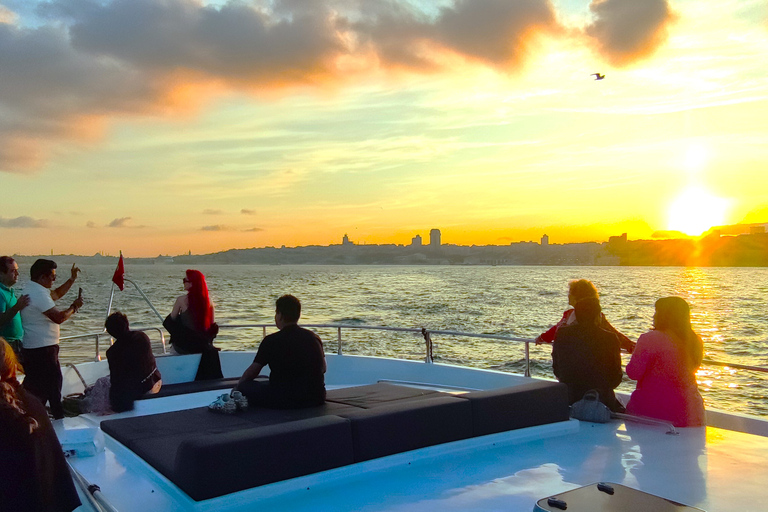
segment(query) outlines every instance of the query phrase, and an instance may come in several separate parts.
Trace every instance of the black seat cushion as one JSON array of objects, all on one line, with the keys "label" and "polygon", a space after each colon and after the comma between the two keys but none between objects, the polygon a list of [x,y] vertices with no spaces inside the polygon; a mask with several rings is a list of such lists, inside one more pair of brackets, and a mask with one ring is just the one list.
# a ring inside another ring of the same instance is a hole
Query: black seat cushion
[{"label": "black seat cushion", "polygon": [[461,395],[461,398],[468,400],[472,406],[473,435],[478,436],[568,420],[569,410],[567,385],[561,383],[545,381],[532,381],[525,384],[491,390],[472,392]]},{"label": "black seat cushion", "polygon": [[[196,500],[207,499],[240,490],[367,460],[462,439],[520,428],[568,420],[568,393],[565,384],[543,381],[532,381],[526,384],[494,390],[468,393],[459,396],[385,383],[328,391],[328,402],[320,406],[300,409],[277,409],[253,408],[230,415],[214,413],[204,407],[159,414],[102,421],[101,429],[129,448]],[[197,389],[213,382],[190,383]]]},{"label": "black seat cushion", "polygon": [[[239,382],[239,377],[228,378],[204,380],[163,385],[158,393],[154,394],[146,394],[139,399],[144,400],[191,393],[199,392],[222,389],[231,389]],[[267,378],[262,379],[267,381]]]},{"label": "black seat cushion", "polygon": [[417,400],[425,398],[431,398],[439,396],[444,394],[437,391],[404,386],[387,383],[378,383],[376,384],[360,386],[331,390],[327,392],[326,401],[344,404],[367,409],[396,401],[405,400]]},{"label": "black seat cushion", "polygon": [[351,420],[354,446],[355,462],[362,461],[467,438],[472,437],[471,405],[469,401],[449,396],[410,401],[398,401],[372,408],[337,412],[338,415]]},{"label": "black seat cushion", "polygon": [[274,425],[235,430],[214,436],[196,435],[181,442],[176,453],[174,474],[172,480],[194,500],[203,500],[245,489],[339,467],[354,463],[350,421],[336,416],[324,416]]}]

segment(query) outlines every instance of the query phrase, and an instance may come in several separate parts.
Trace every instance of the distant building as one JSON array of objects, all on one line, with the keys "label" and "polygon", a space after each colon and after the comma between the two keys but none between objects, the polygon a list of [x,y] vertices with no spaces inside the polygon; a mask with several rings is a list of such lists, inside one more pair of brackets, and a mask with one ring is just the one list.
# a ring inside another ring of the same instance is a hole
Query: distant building
[{"label": "distant building", "polygon": [[608,243],[611,244],[622,243],[626,243],[627,241],[627,233],[624,233],[620,236],[613,236],[609,237]]},{"label": "distant building", "polygon": [[351,242],[349,239],[347,234],[343,235],[342,246],[349,246],[354,245],[354,242]]},{"label": "distant building", "polygon": [[418,234],[412,238],[411,246],[416,247],[420,247],[423,245],[422,242],[422,237]]},{"label": "distant building", "polygon": [[544,234],[541,238],[541,246],[548,246],[549,244],[549,238],[547,234]]},{"label": "distant building", "polygon": [[432,247],[439,248],[441,245],[441,233],[439,229],[432,229],[430,232],[430,246]]},{"label": "distant building", "polygon": [[763,234],[766,232],[765,229],[765,225],[759,225],[755,226],[751,226],[750,229],[750,234],[752,235],[759,234]]}]

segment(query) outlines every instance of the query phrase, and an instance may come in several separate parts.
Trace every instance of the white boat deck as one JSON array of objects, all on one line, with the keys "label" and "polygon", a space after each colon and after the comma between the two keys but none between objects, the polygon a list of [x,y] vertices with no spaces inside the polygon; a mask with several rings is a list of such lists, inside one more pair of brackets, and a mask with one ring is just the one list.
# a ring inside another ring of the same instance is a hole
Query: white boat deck
[{"label": "white boat deck", "polygon": [[[668,435],[663,427],[616,421],[605,425],[570,421],[487,436],[426,448],[251,489],[201,502],[193,501],[143,461],[107,437],[107,450],[95,456],[69,459],[88,481],[99,485],[105,497],[120,512],[140,512],[166,510],[215,511],[278,510],[283,512],[300,511],[520,511],[531,512],[538,499],[599,481],[614,482],[712,512],[768,509],[768,438],[711,427],[684,429],[676,436]],[[137,402],[136,410],[119,416],[147,414],[207,405],[222,391],[213,391]],[[420,364],[429,373],[473,372],[462,382],[478,378],[476,370],[444,368]],[[342,371],[329,379],[330,388],[364,383],[350,370],[351,382],[341,382]],[[406,365],[395,365],[385,378],[403,378]],[[97,423],[103,418],[85,415],[81,418]],[[437,380],[448,386],[458,385],[455,380]],[[329,367],[341,365],[342,361],[329,362]],[[501,377],[487,374],[492,382]],[[510,376],[510,383],[520,377]],[[373,360],[376,367],[384,363]]]}]

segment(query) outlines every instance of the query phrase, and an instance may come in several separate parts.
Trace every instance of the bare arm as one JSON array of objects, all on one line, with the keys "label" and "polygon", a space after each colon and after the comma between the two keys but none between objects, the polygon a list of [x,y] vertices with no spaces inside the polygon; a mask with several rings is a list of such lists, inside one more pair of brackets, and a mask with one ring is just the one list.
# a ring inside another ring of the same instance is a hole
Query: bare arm
[{"label": "bare arm", "polygon": [[176,319],[182,311],[187,309],[188,305],[188,295],[183,295],[178,297],[174,305],[170,314],[171,318]]},{"label": "bare arm", "polygon": [[77,298],[68,308],[62,311],[54,307],[42,313],[45,315],[53,322],[57,324],[61,324],[68,320],[73,315],[78,311],[83,304],[83,300],[81,298]]},{"label": "bare arm", "polygon": [[56,301],[63,297],[70,289],[76,280],[80,271],[80,269],[73,263],[71,270],[71,277],[60,286],[54,290],[51,291],[51,296],[54,301]]},{"label": "bare arm", "polygon": [[30,300],[28,295],[21,295],[18,299],[15,305],[9,308],[5,311],[0,314],[0,327],[4,326],[12,320],[14,316],[18,313],[23,309],[28,306]]},{"label": "bare arm", "polygon": [[254,380],[258,376],[264,365],[256,362],[253,362],[245,371],[235,387],[234,386],[234,390],[238,390],[241,384],[247,382]]}]

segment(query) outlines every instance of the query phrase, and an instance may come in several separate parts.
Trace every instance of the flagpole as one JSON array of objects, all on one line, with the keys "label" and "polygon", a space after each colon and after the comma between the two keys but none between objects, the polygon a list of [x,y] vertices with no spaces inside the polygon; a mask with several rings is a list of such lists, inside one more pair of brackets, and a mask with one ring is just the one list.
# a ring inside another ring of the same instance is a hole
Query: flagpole
[{"label": "flagpole", "polygon": [[115,284],[113,281],[112,285],[109,299],[106,313],[105,322],[107,317],[108,318],[111,313],[111,309],[112,307],[115,289]]}]

